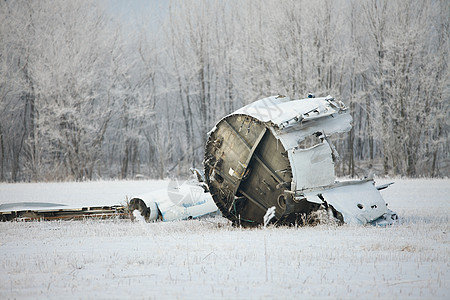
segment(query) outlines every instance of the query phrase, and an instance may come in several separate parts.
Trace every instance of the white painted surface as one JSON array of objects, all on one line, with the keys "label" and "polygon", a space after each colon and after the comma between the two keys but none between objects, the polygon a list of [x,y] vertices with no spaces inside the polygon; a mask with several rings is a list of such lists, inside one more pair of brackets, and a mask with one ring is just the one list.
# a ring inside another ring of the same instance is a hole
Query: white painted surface
[{"label": "white painted surface", "polygon": [[293,179],[296,189],[298,190],[333,184],[335,180],[334,165],[331,154],[331,149],[326,141],[308,149],[301,149],[288,151],[288,155],[293,174]]}]

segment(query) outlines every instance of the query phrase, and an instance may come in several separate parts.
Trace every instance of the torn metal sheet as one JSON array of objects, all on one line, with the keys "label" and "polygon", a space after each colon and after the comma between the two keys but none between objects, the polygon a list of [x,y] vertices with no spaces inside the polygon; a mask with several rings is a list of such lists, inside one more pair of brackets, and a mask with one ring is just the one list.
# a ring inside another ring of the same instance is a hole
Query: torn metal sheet
[{"label": "torn metal sheet", "polygon": [[313,147],[306,149],[289,150],[288,153],[289,157],[289,161],[291,165],[293,178],[297,178],[294,182],[296,189],[304,189],[316,186],[325,186],[334,183],[335,178],[334,167],[331,154],[331,148],[325,140],[324,142]]},{"label": "torn metal sheet", "polygon": [[235,223],[247,226],[262,225],[264,216],[269,208],[275,207],[275,216],[272,221],[277,224],[298,224],[304,222],[305,216],[319,209],[330,209],[346,223],[366,224],[383,217],[387,212],[386,205],[374,184],[373,180],[353,181],[345,183],[335,182],[334,161],[339,156],[327,137],[333,134],[350,131],[352,119],[345,105],[331,96],[293,100],[283,96],[273,96],[252,103],[221,119],[209,134],[204,156],[205,179],[214,200],[223,215]]},{"label": "torn metal sheet", "polygon": [[[191,180],[180,184],[176,181],[171,181],[167,188],[135,197],[130,200],[131,205],[137,202],[130,210],[138,209],[147,221],[154,221],[160,219],[163,221],[172,221],[196,218],[214,213],[218,210],[209,192],[205,188],[204,184],[195,180]],[[141,201],[145,204],[144,206]]]},{"label": "torn metal sheet", "polygon": [[308,201],[323,204],[330,207],[341,214],[343,222],[351,224],[366,224],[374,221],[387,212],[386,204],[381,195],[375,186],[373,180],[362,180],[358,181],[349,181],[336,183],[329,187],[322,189],[315,189],[311,191],[302,193],[303,195]]}]

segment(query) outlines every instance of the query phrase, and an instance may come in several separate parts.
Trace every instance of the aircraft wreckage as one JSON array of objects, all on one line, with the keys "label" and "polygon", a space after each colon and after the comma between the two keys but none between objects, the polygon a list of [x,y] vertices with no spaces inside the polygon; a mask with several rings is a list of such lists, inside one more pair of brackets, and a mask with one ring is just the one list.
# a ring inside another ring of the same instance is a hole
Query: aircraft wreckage
[{"label": "aircraft wreckage", "polygon": [[222,215],[237,225],[249,227],[270,223],[277,225],[301,225],[314,222],[319,214],[340,223],[386,225],[393,224],[398,219],[396,214],[389,210],[379,191],[390,185],[376,186],[372,178],[340,182],[335,179],[334,162],[340,157],[328,137],[334,134],[348,132],[351,128],[352,118],[344,104],[330,96],[318,98],[312,96],[305,99],[292,100],[284,96],[274,96],[259,100],[241,108],[220,120],[209,133],[203,162],[204,172],[193,170],[199,180],[171,186],[163,190],[132,198],[126,206],[90,207],[75,209],[60,207],[34,209],[10,210],[1,209],[0,216],[3,220],[67,219],[91,217],[112,217],[133,218],[139,214],[147,221],[161,220],[169,221],[201,217],[213,213],[219,209]]},{"label": "aircraft wreckage", "polygon": [[387,186],[375,187],[373,179],[339,182],[335,181],[334,161],[338,158],[337,151],[328,138],[331,134],[346,132],[351,129],[352,118],[344,104],[330,96],[321,98],[312,98],[293,100],[283,96],[274,96],[257,101],[238,110],[219,121],[210,133],[206,147],[204,160],[205,178],[215,203],[225,217],[233,222],[251,226],[261,224],[268,209],[274,207],[275,216],[272,221],[276,224],[303,224],[306,216],[319,210],[325,210],[340,222],[364,224],[375,222],[391,223],[398,217],[389,210],[379,191]]}]

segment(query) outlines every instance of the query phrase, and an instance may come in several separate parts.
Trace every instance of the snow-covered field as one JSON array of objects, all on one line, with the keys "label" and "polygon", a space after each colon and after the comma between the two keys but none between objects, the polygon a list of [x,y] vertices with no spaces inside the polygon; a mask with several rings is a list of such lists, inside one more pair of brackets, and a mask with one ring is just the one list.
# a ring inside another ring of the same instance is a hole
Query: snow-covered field
[{"label": "snow-covered field", "polygon": [[[450,298],[450,240],[449,236],[450,180],[411,180],[397,179],[395,184],[381,193],[391,208],[402,218],[400,224],[386,228],[367,226],[342,226],[320,225],[315,227],[250,229],[232,228],[225,219],[220,218],[164,223],[144,223],[125,220],[103,220],[0,223],[0,299],[71,298],[84,298],[117,299],[121,298],[156,299],[359,299]],[[0,204],[19,202],[49,202],[73,205],[122,204],[127,197],[166,187],[168,181],[106,181],[104,182],[28,184],[0,184]],[[389,182],[379,179],[376,184]]]}]

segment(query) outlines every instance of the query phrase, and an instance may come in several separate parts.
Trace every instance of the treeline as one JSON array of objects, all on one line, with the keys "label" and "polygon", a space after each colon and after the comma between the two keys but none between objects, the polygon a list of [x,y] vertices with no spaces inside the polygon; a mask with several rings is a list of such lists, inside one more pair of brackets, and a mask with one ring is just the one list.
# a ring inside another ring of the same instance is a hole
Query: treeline
[{"label": "treeline", "polygon": [[450,175],[449,116],[449,28],[450,2],[446,0],[402,1],[379,0],[305,1],[297,0],[275,1],[173,1],[160,8],[160,20],[136,20],[139,26],[131,27],[116,18],[107,5],[94,1],[9,0],[0,2],[0,181],[82,180],[104,178],[133,178],[139,175],[154,178],[185,175],[191,166],[201,167],[207,133],[220,118],[245,104],[270,95],[283,94],[295,99],[303,98],[310,92],[320,96],[331,95],[343,101],[350,109],[355,123],[352,131],[333,140],[342,158],[336,167],[338,175],[363,176],[371,172],[381,175],[423,176],[442,177]]}]

